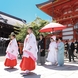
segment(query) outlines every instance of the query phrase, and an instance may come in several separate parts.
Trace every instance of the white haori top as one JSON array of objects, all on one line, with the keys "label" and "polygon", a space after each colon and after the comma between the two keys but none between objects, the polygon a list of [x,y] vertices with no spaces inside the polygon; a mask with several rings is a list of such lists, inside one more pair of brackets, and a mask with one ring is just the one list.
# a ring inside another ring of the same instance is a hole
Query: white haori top
[{"label": "white haori top", "polygon": [[28,35],[27,35],[24,42],[23,53],[23,57],[29,57],[30,56],[35,62],[37,59],[37,53],[38,51],[36,39],[34,34],[32,33]]},{"label": "white haori top", "polygon": [[13,40],[11,40],[7,48],[6,52],[7,54],[6,53],[6,58],[13,59],[17,59],[18,53],[19,55],[18,49],[18,45],[15,37]]}]

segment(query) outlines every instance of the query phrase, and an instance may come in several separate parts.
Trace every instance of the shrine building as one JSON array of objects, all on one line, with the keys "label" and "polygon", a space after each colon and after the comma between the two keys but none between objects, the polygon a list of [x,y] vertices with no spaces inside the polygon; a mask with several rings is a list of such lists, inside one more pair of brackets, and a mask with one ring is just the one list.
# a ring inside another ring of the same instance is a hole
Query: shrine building
[{"label": "shrine building", "polygon": [[23,27],[23,25],[26,21],[17,17],[10,15],[6,13],[0,11],[0,38],[8,38],[11,32],[15,32],[17,34],[19,31],[19,29],[22,25]]},{"label": "shrine building", "polygon": [[15,32],[13,33],[18,34],[20,30],[20,29],[26,22],[26,20],[16,17],[6,13],[0,11],[0,54],[6,53],[5,52],[6,48],[9,42],[9,34],[10,36],[11,32]]},{"label": "shrine building", "polygon": [[59,23],[60,23],[67,26],[67,28],[59,32],[58,35],[61,35],[63,39],[64,40],[73,39],[77,39],[78,41],[78,0],[47,0],[49,1],[39,4],[35,5],[41,10],[47,14],[52,17],[52,19]]}]

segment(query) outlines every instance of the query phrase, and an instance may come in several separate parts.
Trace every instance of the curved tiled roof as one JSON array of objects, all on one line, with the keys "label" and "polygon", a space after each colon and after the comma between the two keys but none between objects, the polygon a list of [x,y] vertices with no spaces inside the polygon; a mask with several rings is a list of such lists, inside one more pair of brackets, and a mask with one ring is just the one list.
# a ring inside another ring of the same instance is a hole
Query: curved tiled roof
[{"label": "curved tiled roof", "polygon": [[22,25],[27,22],[26,21],[26,20],[13,16],[6,13],[0,11],[0,22],[4,22],[5,23],[6,21],[7,24],[14,25],[18,24]]},{"label": "curved tiled roof", "polygon": [[46,4],[51,3],[51,1],[48,1],[43,3],[37,4],[35,5],[38,7],[40,7]]}]

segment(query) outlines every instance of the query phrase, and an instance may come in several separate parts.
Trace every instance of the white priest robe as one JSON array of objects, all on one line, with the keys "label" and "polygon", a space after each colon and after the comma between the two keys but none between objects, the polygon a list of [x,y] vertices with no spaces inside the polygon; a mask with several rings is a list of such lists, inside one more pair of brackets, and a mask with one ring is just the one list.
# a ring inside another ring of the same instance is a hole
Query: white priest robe
[{"label": "white priest robe", "polygon": [[31,34],[27,35],[24,42],[23,52],[23,56],[20,66],[21,70],[25,71],[26,70],[30,70],[30,71],[35,69],[35,62],[37,59],[37,53],[38,51],[36,39],[34,34],[32,32]]},{"label": "white priest robe", "polygon": [[47,61],[52,62],[50,63],[55,64],[57,61],[57,43],[55,42],[51,42],[49,46],[49,51],[47,59]]},{"label": "white priest robe", "polygon": [[6,59],[4,65],[7,66],[12,67],[16,66],[17,62],[17,57],[19,52],[18,51],[18,45],[15,37],[13,40],[11,40],[7,48],[6,52],[7,54],[6,55]]}]

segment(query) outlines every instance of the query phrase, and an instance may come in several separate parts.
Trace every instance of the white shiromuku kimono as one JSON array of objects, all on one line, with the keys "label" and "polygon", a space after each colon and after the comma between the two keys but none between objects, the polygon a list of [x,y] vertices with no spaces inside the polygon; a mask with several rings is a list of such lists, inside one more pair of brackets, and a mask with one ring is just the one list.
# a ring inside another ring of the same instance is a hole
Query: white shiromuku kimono
[{"label": "white shiromuku kimono", "polygon": [[18,51],[18,45],[15,37],[13,40],[11,40],[7,48],[6,52],[7,54],[6,55],[5,66],[7,66],[14,67],[17,63],[17,57],[19,52]]},{"label": "white shiromuku kimono", "polygon": [[31,70],[35,69],[35,65],[34,67],[35,63],[36,59],[37,61],[37,53],[38,51],[36,39],[34,34],[32,33],[28,35],[27,35],[24,42],[23,52],[23,56],[20,66],[21,70],[25,71],[26,70]]},{"label": "white shiromuku kimono", "polygon": [[55,42],[51,42],[49,46],[49,51],[47,59],[47,61],[52,62],[50,63],[55,64],[57,61],[57,52],[56,47],[57,49],[57,43]]}]

